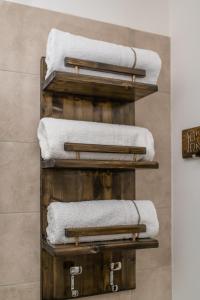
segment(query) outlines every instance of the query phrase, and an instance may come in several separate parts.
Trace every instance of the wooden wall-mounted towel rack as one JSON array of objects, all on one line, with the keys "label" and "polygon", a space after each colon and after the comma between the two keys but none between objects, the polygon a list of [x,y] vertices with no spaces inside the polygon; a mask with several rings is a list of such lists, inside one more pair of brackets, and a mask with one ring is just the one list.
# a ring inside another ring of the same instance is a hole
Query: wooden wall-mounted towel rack
[{"label": "wooden wall-mounted towel rack", "polygon": [[[41,161],[41,276],[42,280],[41,287],[41,300],[62,300],[72,298],[126,290],[136,288],[135,270],[136,254],[136,249],[158,248],[158,240],[149,238],[145,239],[138,238],[138,234],[145,231],[145,225],[86,228],[66,228],[66,236],[75,238],[76,243],[57,245],[50,244],[46,238],[47,216],[47,206],[54,201],[69,202],[104,199],[135,200],[135,168],[147,168],[158,169],[158,163],[150,161],[83,160],[78,157],[73,160],[55,160]],[[153,85],[128,81],[78,74],[77,69],[83,68],[141,77],[145,77],[145,70],[124,68],[93,62],[83,61],[65,57],[65,65],[71,66],[75,68],[76,73],[53,72],[45,81],[46,68],[45,59],[41,58],[41,117],[50,117],[66,119],[102,122],[129,125],[135,125],[135,101],[157,91],[157,85]],[[85,152],[120,153],[137,155],[146,153],[146,149],[142,147],[134,147],[107,145],[96,145],[65,143],[64,147],[66,151]],[[118,234],[122,233],[135,234],[133,239],[80,243],[78,239],[82,236]]]}]

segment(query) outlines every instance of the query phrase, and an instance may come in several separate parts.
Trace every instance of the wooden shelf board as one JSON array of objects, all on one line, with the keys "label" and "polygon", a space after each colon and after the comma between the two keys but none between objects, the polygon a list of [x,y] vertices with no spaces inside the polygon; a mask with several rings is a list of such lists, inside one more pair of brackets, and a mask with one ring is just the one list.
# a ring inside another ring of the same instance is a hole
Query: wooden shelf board
[{"label": "wooden shelf board", "polygon": [[52,159],[50,160],[43,160],[41,163],[42,168],[59,168],[80,169],[121,169],[125,170],[136,169],[158,169],[159,165],[158,162],[152,161],[131,161],[101,160],[83,160],[79,159],[73,160],[58,160]]},{"label": "wooden shelf board", "polygon": [[71,244],[53,245],[49,243],[46,241],[42,241],[42,248],[44,249],[50,254],[54,256],[76,255],[91,254],[96,254],[102,251],[110,249],[139,249],[158,248],[159,244],[157,240],[156,239],[146,238],[147,239],[126,240],[108,241],[100,242],[86,243],[82,243],[77,246],[75,244]]},{"label": "wooden shelf board", "polygon": [[156,85],[141,83],[115,79],[93,76],[76,74],[67,72],[60,72],[54,71],[49,76],[44,82],[42,86],[43,91],[58,93],[65,93],[77,95],[90,96],[96,99],[100,97],[101,100],[112,99],[116,101],[126,101],[131,102],[139,99],[158,91],[158,86]]}]

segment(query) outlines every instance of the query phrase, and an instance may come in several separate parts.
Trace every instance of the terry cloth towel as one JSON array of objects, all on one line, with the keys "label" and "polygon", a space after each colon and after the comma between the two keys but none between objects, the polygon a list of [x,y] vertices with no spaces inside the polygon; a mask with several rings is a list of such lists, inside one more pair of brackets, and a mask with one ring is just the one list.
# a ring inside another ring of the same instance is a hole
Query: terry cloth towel
[{"label": "terry cloth towel", "polygon": [[[131,67],[140,68],[146,70],[146,78],[140,78],[136,77],[136,81],[155,85],[158,79],[161,67],[161,60],[159,56],[156,52],[149,50],[128,47],[102,41],[91,39],[85,37],[72,34],[55,29],[51,29],[48,37],[46,53],[46,59],[47,69],[46,78],[54,71],[75,72],[74,68],[64,66],[64,58],[67,57],[86,60],[103,63],[111,64],[119,66],[133,68]],[[80,69],[80,74],[106,77],[127,80],[132,80],[132,77],[128,75],[120,75],[111,73],[88,70]]]},{"label": "terry cloth towel", "polygon": [[[76,153],[72,151],[64,151],[64,143],[75,143],[92,144],[109,145],[132,146],[137,146],[146,147],[146,155],[137,155],[134,157],[138,160],[153,160],[154,154],[154,141],[151,132],[147,129],[133,126],[102,123],[84,121],[68,120],[52,118],[42,118],[40,121],[37,133],[41,150],[42,159],[76,159]],[[80,159],[114,160],[133,160],[134,154],[103,153],[86,152],[80,152]]]},{"label": "terry cloth towel", "polygon": [[[49,205],[47,214],[48,226],[46,230],[48,241],[53,244],[74,243],[76,239],[65,237],[65,228],[86,227],[92,227],[126,225],[134,225],[138,224],[139,217],[138,212],[139,210],[140,218],[140,224],[146,224],[147,230],[145,233],[140,233],[140,238],[154,237],[158,234],[159,226],[157,215],[154,205],[150,200],[143,200],[135,201],[136,207],[132,200],[92,200],[94,201],[71,202],[67,203],[59,202],[53,202]],[[99,236],[85,237],[81,237],[80,242],[98,241],[122,239],[128,239],[132,237],[132,234],[119,234],[115,235]]]}]

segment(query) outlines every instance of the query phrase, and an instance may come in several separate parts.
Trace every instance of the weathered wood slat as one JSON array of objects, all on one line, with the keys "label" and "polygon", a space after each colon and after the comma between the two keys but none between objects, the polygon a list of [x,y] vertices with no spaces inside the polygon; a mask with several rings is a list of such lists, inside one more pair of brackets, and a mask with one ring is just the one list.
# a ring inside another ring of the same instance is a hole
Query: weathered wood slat
[{"label": "weathered wood slat", "polygon": [[105,145],[90,144],[70,143],[65,143],[64,146],[65,151],[69,151],[86,152],[91,152],[110,153],[114,153],[133,154],[146,154],[146,148],[144,147],[137,147],[125,146]]},{"label": "weathered wood slat", "polygon": [[131,102],[137,100],[155,92],[157,92],[158,88],[156,85],[147,84],[121,80],[87,75],[83,75],[66,72],[59,72],[55,71],[45,80],[42,87],[43,91],[58,93],[66,93],[76,95],[88,96],[95,97],[95,101],[99,101],[99,99],[107,99],[117,101],[125,101]]},{"label": "weathered wood slat", "polygon": [[113,241],[86,243],[82,243],[77,246],[73,244],[58,245],[54,245],[49,243],[46,241],[42,241],[42,247],[47,250],[50,254],[54,256],[75,255],[92,254],[96,254],[102,251],[110,250],[125,249],[139,249],[158,248],[159,244],[157,240],[155,239],[148,238],[146,239],[136,239],[135,241],[131,240],[121,240]]},{"label": "weathered wood slat", "polygon": [[81,60],[79,59],[66,57],[64,61],[65,61],[65,66],[82,67],[80,68],[94,70],[99,71],[103,71],[111,73],[115,73],[125,75],[134,75],[138,77],[145,77],[146,75],[146,71],[142,69],[138,69],[123,67],[118,66],[109,64],[96,62],[85,60]]},{"label": "weathered wood slat", "polygon": [[65,229],[65,233],[66,237],[73,237],[92,236],[105,235],[124,234],[132,234],[144,232],[146,231],[146,225],[142,224],[138,224],[140,225],[127,225],[115,226],[99,227],[95,227],[75,228],[67,228]]},{"label": "weathered wood slat", "polygon": [[56,168],[87,169],[112,169],[131,170],[139,168],[142,169],[158,169],[159,165],[158,162],[152,161],[131,161],[101,160],[83,160],[79,159],[75,160],[56,160],[52,159],[50,160],[46,160],[42,161],[42,168]]}]

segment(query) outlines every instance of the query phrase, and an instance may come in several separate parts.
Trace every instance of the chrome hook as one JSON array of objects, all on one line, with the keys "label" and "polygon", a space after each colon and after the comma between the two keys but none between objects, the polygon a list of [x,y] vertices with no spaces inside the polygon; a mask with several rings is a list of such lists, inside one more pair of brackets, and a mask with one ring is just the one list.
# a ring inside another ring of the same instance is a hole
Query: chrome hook
[{"label": "chrome hook", "polygon": [[75,276],[80,275],[82,272],[82,266],[75,266],[70,268],[71,282],[71,289],[72,297],[75,298],[73,297],[77,297],[79,296],[79,292],[76,288],[75,290]]},{"label": "chrome hook", "polygon": [[117,284],[114,284],[114,272],[121,270],[122,266],[121,262],[112,262],[110,265],[110,284],[112,292],[117,292],[119,288]]}]

